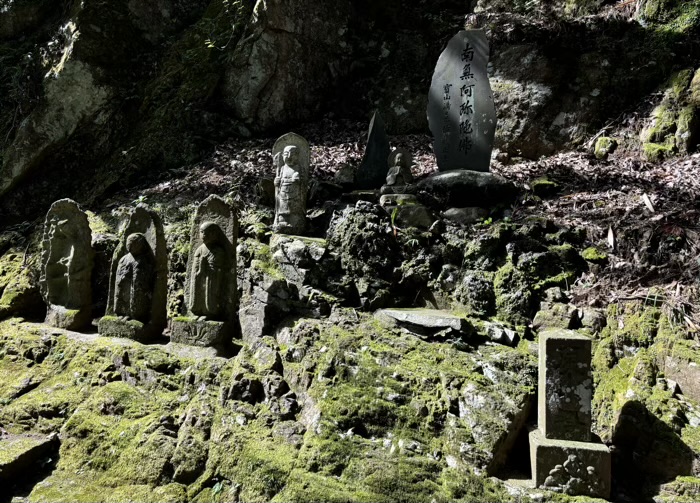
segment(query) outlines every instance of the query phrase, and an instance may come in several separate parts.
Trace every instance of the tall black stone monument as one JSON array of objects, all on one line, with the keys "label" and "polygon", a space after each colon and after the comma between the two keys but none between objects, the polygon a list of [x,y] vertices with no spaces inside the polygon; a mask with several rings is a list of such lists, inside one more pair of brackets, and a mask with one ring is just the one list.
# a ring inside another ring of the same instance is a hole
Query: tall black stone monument
[{"label": "tall black stone monument", "polygon": [[489,172],[490,159],[496,127],[496,113],[487,72],[489,45],[483,30],[462,30],[451,39],[439,58],[432,78],[427,109],[429,126],[434,138],[434,147],[439,171],[462,169]]}]

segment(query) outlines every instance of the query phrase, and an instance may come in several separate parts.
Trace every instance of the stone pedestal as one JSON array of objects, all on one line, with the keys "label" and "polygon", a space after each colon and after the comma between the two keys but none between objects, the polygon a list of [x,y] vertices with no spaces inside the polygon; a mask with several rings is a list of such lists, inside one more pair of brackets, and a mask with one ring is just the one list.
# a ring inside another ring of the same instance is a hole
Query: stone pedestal
[{"label": "stone pedestal", "polygon": [[146,324],[140,321],[123,317],[111,316],[104,316],[98,322],[98,332],[102,335],[107,335],[113,337],[118,337],[130,339],[144,343],[152,340],[151,332]]},{"label": "stone pedestal", "polygon": [[171,329],[171,342],[203,347],[224,347],[229,340],[233,328],[230,323],[207,320],[199,320],[195,318],[187,317],[180,317],[171,320],[170,331]]},{"label": "stone pedestal", "polygon": [[592,395],[591,356],[591,339],[570,330],[551,330],[542,332],[539,337],[538,429],[531,431],[529,436],[532,474],[536,486],[571,495],[580,495],[607,499],[610,495],[611,477],[611,454],[605,445],[591,441],[591,403]]},{"label": "stone pedestal", "polygon": [[529,433],[531,464],[535,486],[547,488],[570,495],[581,495],[609,499],[611,484],[611,455],[609,450],[605,445],[591,442],[581,442],[546,438],[539,429],[534,429]]},{"label": "stone pedestal", "polygon": [[90,309],[69,309],[63,306],[57,305],[48,305],[45,320],[45,324],[55,327],[70,330],[80,330],[90,325],[92,319]]}]

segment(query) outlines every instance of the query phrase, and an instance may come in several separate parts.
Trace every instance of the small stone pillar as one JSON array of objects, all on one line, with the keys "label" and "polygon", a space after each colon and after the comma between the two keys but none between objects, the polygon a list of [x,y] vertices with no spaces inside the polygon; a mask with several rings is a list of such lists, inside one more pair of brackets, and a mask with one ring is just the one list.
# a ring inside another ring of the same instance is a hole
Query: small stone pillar
[{"label": "small stone pillar", "polygon": [[611,458],[609,450],[605,445],[592,441],[591,424],[592,377],[591,370],[591,339],[570,330],[551,330],[540,333],[539,352],[538,428],[529,433],[532,472],[535,486],[570,495],[580,495],[607,499],[610,495],[611,479]]},{"label": "small stone pillar", "polygon": [[46,216],[42,242],[42,266],[40,278],[40,289],[47,306],[46,323],[52,326],[72,330],[83,329],[90,325],[92,317],[92,303],[91,278],[94,259],[94,252],[91,245],[91,232],[86,214],[79,207],[75,201],[68,199],[62,199],[53,203]]},{"label": "small stone pillar", "polygon": [[225,348],[232,340],[237,312],[236,246],[238,229],[238,224],[234,211],[221,197],[213,195],[201,202],[196,211],[192,231],[185,283],[185,315],[171,320],[171,341],[191,345]]},{"label": "small stone pillar", "polygon": [[166,323],[167,279],[167,255],[164,231],[159,216],[144,205],[139,205],[130,212],[124,225],[118,246],[114,253],[111,265],[108,301],[105,315],[98,323],[98,331],[102,336],[122,337],[147,342],[161,335]]}]

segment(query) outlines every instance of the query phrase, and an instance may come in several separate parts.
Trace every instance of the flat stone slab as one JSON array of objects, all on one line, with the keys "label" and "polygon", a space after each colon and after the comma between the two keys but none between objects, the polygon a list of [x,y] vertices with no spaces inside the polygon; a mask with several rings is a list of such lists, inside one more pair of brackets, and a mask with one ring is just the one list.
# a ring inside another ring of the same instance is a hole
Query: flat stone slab
[{"label": "flat stone slab", "polygon": [[451,208],[480,207],[489,208],[499,204],[512,203],[517,196],[518,192],[515,186],[500,176],[489,172],[483,172],[464,170],[456,170],[434,174],[417,183],[417,197],[425,204],[443,209]]},{"label": "flat stone slab", "polygon": [[192,318],[180,317],[171,320],[171,342],[202,347],[222,347],[232,340],[232,328],[229,323],[209,320],[201,320]]},{"label": "flat stone slab", "polygon": [[0,438],[0,481],[11,481],[16,478],[20,477],[26,472],[35,470],[38,463],[44,458],[52,456],[54,452],[58,450],[58,438],[55,434],[48,436],[16,435],[11,435],[8,437]]},{"label": "flat stone slab", "polygon": [[680,387],[681,393],[687,397],[700,402],[700,365],[696,362],[687,361],[681,358],[667,356],[664,362],[664,372],[666,377],[677,382]]},{"label": "flat stone slab", "polygon": [[568,441],[545,438],[538,428],[529,433],[531,467],[535,486],[571,495],[580,495],[608,499],[610,495],[611,483],[611,454],[607,446],[599,443]]},{"label": "flat stone slab", "polygon": [[452,329],[461,332],[465,332],[469,331],[470,325],[467,320],[448,311],[425,309],[419,308],[417,309],[383,309],[376,312],[375,317],[385,323],[392,325],[421,327],[425,329],[434,329],[438,330],[447,329]]}]

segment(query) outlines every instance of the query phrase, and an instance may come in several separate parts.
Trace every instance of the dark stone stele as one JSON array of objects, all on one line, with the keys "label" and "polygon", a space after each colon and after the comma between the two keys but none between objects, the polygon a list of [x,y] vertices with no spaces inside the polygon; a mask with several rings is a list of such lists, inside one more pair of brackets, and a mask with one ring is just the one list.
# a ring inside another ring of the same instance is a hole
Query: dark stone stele
[{"label": "dark stone stele", "polygon": [[429,94],[427,111],[429,126],[434,138],[434,147],[439,171],[462,169],[477,171],[489,171],[490,161],[496,127],[496,112],[487,72],[489,45],[483,30],[462,30],[451,39],[439,58],[434,71]]},{"label": "dark stone stele", "polygon": [[355,175],[355,184],[356,188],[361,190],[370,189],[379,189],[385,182],[389,166],[387,160],[390,154],[390,148],[389,139],[387,135],[384,121],[379,113],[375,112],[371,120],[368,133],[365,153],[362,162]]},{"label": "dark stone stele", "polygon": [[220,197],[213,195],[203,201],[196,210],[190,242],[191,250],[188,259],[185,286],[185,314],[170,321],[171,342],[200,346],[209,346],[224,350],[229,346],[235,333],[237,313],[236,247],[238,224],[233,208]]},{"label": "dark stone stele", "polygon": [[167,278],[167,255],[164,231],[159,216],[144,205],[139,205],[130,212],[126,220],[119,243],[112,258],[108,298],[105,316],[98,322],[99,335],[127,338],[143,342],[148,342],[160,336],[166,326]]},{"label": "dark stone stele", "polygon": [[53,203],[46,216],[42,242],[42,266],[40,278],[40,289],[47,307],[45,323],[55,327],[73,330],[79,330],[90,326],[92,302],[91,279],[94,257],[94,251],[91,245],[91,232],[86,214],[79,207],[75,201],[68,199],[62,199]]}]

